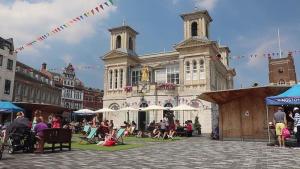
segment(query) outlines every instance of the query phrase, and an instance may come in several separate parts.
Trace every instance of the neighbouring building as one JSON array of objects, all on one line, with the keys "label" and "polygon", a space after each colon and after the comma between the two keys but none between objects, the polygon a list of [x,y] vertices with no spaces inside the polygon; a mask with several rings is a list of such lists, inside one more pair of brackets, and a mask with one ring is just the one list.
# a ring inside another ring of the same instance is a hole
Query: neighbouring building
[{"label": "neighbouring building", "polygon": [[41,70],[44,74],[49,76],[53,81],[56,87],[61,88],[62,91],[61,96],[61,106],[65,107],[66,108],[75,110],[82,109],[83,107],[83,96],[84,86],[83,84],[76,76],[74,67],[70,64],[66,67],[65,67],[63,72],[62,74],[51,72],[47,70],[47,64],[43,62]]},{"label": "neighbouring building", "polygon": [[272,85],[293,85],[297,83],[296,71],[295,68],[294,59],[292,55],[292,53],[289,53],[287,57],[283,58],[271,58],[269,55],[269,83]]},{"label": "neighbouring building", "polygon": [[[128,106],[136,108],[140,108],[141,111],[124,113],[120,112],[104,113],[104,119],[113,119],[117,126],[123,125],[123,121],[135,121],[140,129],[145,127],[150,121],[154,120],[157,122],[162,119],[165,115],[170,113],[170,111],[144,112],[141,108],[153,105],[158,105],[166,107],[174,107],[181,104],[187,104],[196,108],[199,110],[194,112],[188,111],[183,111],[174,113],[175,119],[179,119],[182,124],[186,120],[195,120],[195,116],[199,116],[199,120],[202,126],[202,131],[209,134],[214,126],[218,125],[218,109],[217,105],[198,99],[196,96],[203,92],[229,89],[233,89],[233,78],[235,75],[235,70],[230,68],[228,57],[230,52],[229,48],[225,46],[221,46],[215,41],[210,40],[210,31],[209,29],[212,19],[206,10],[205,10],[180,15],[183,20],[184,33],[184,39],[174,46],[174,51],[139,55],[136,52],[136,37],[139,33],[129,26],[125,25],[110,29],[111,36],[110,47],[111,50],[102,57],[104,64],[104,90],[103,107],[117,110]],[[158,40],[163,37],[159,36]]]},{"label": "neighbouring building", "polygon": [[20,62],[17,62],[16,68],[14,85],[13,100],[15,102],[34,103],[54,105],[60,105],[61,93],[61,89],[55,86],[51,78],[50,78],[44,74],[37,70],[31,67]]},{"label": "neighbouring building", "polygon": [[86,88],[84,89],[83,98],[83,108],[86,109],[94,110],[98,110],[102,108],[103,108],[103,90],[91,88]]},{"label": "neighbouring building", "polygon": [[13,90],[15,74],[16,61],[17,57],[15,51],[14,53],[14,48],[13,39],[4,39],[0,37],[0,100],[3,100],[12,101],[13,95]]}]

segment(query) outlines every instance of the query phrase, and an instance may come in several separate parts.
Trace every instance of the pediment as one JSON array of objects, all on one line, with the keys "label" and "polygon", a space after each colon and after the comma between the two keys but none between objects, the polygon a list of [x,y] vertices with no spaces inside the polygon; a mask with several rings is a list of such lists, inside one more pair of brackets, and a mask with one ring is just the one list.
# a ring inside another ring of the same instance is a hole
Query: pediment
[{"label": "pediment", "polygon": [[214,41],[211,41],[205,38],[194,37],[183,41],[173,47],[176,49],[176,50],[184,48],[195,47],[211,44]]},{"label": "pediment", "polygon": [[128,53],[123,52],[118,50],[111,50],[111,51],[105,54],[102,58],[103,60],[112,59],[123,57],[128,56]]}]

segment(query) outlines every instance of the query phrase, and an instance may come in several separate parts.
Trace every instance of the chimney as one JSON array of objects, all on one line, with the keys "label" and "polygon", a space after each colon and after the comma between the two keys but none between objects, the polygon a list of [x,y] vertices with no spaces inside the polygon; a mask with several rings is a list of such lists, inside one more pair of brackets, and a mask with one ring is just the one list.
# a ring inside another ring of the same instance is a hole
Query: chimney
[{"label": "chimney", "polygon": [[47,65],[48,64],[44,63],[42,65],[42,70],[47,70]]}]

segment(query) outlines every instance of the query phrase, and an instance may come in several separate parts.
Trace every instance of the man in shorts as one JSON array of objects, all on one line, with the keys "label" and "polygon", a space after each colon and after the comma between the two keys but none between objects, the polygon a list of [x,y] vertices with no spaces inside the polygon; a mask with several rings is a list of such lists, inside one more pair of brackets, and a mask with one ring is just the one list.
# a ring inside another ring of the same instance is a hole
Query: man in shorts
[{"label": "man in shorts", "polygon": [[284,112],[282,107],[278,107],[278,111],[274,113],[274,117],[273,121],[275,125],[275,128],[276,134],[278,137],[279,146],[282,147],[282,146],[284,147],[285,146],[285,142],[284,138],[282,134],[283,128],[284,130],[286,123],[287,125],[286,116],[285,112]]}]

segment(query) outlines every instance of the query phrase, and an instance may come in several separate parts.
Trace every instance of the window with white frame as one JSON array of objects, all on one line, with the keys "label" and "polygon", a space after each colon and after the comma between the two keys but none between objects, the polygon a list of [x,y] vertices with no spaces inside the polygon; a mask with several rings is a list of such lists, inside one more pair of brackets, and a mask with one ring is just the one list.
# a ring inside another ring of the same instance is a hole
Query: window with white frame
[{"label": "window with white frame", "polygon": [[166,69],[157,69],[159,70],[155,70],[155,82],[158,83],[165,83],[166,81]]},{"label": "window with white frame", "polygon": [[205,67],[204,60],[201,59],[200,62],[200,67],[199,71],[200,79],[205,79]]},{"label": "window with white frame", "polygon": [[114,84],[115,82],[114,88],[117,89],[118,87],[118,70],[115,70],[114,73],[114,78],[115,76],[114,81],[115,79]]},{"label": "window with white frame", "polygon": [[168,83],[179,84],[179,65],[170,65],[172,66],[168,66],[167,69],[167,81]]},{"label": "window with white frame", "polygon": [[120,69],[120,84],[119,85],[122,90],[123,87],[123,69]]},{"label": "window with white frame", "polygon": [[197,62],[194,60],[192,63],[193,72],[192,73],[192,80],[198,80],[197,77]]},{"label": "window with white frame", "polygon": [[186,75],[185,79],[187,80],[191,80],[190,66],[190,62],[188,60],[185,65],[185,75]]},{"label": "window with white frame", "polygon": [[113,75],[112,77],[113,73],[111,69],[110,71],[109,76],[109,89],[112,89],[113,83],[112,85]]}]

